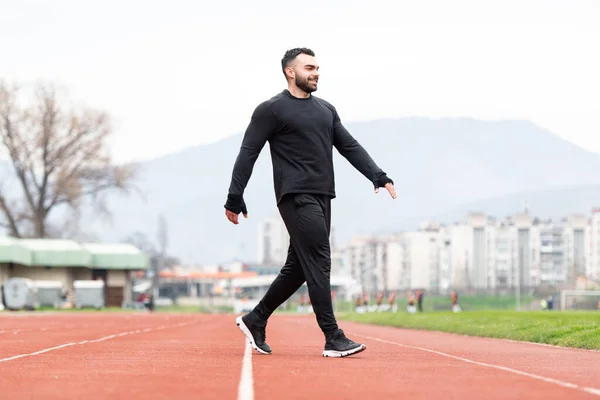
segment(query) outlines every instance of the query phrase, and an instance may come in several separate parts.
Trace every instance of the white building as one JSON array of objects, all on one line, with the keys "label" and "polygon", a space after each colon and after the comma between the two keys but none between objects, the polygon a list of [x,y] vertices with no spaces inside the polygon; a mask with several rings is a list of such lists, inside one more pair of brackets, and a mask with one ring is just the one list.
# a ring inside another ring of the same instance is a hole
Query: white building
[{"label": "white building", "polygon": [[388,237],[354,237],[349,244],[343,247],[340,251],[342,255],[345,270],[360,284],[364,291],[370,292],[389,291],[395,291],[407,286],[409,282],[408,271],[406,267],[404,251],[405,247],[402,234]]},{"label": "white building", "polygon": [[[290,237],[284,222],[280,215],[278,214],[265,218],[260,222],[258,229],[258,237],[257,262],[261,264],[281,265],[285,264],[287,257],[290,241]],[[330,238],[330,243],[332,254],[333,259],[336,251],[334,239],[334,229],[332,226]],[[333,264],[341,262],[338,260],[332,261],[332,268],[341,268],[341,265],[333,266]]]},{"label": "white building", "polygon": [[258,240],[258,255],[257,259],[260,264],[270,264],[283,265],[286,261],[289,245],[290,238],[284,223],[280,215],[274,216],[263,219],[259,225]]},{"label": "white building", "polygon": [[378,289],[377,274],[375,271],[377,264],[376,250],[377,246],[377,239],[372,237],[354,237],[349,243],[340,250],[345,268],[361,287],[365,291],[374,291]]},{"label": "white building", "polygon": [[423,223],[417,231],[400,233],[385,237],[356,237],[340,252],[345,270],[369,292],[423,288],[444,291],[453,288],[491,289],[530,288],[540,285],[556,285],[571,284],[582,275],[595,280],[600,279],[600,209],[594,210],[591,221],[584,215],[568,215],[562,221],[542,220],[533,217],[527,210],[501,220],[480,213],[470,213],[463,222],[450,226],[443,226],[431,222]]},{"label": "white building", "polygon": [[515,229],[508,221],[502,221],[486,228],[487,239],[486,244],[487,274],[488,272],[488,288],[494,289],[497,288],[505,288],[512,287],[515,282],[515,262],[517,251]]},{"label": "white building", "polygon": [[563,231],[564,251],[564,260],[566,271],[566,277],[568,282],[575,282],[581,276],[585,276],[587,272],[587,250],[586,245],[589,241],[586,236],[589,232],[589,223],[585,215],[570,215],[565,220]]},{"label": "white building", "polygon": [[362,286],[364,291],[372,293],[422,288],[426,289],[435,288],[448,289],[451,283],[452,265],[452,257],[449,233],[446,229],[435,224],[423,224],[419,231],[402,233],[383,237],[356,237],[346,246],[342,250],[344,264],[353,278]]},{"label": "white building", "polygon": [[406,239],[403,235],[399,234],[400,235],[395,235],[387,242],[386,251],[387,249],[386,270],[389,284],[388,287],[390,291],[405,290],[411,287],[411,278],[409,261],[407,261],[408,251]]},{"label": "white building", "polygon": [[589,260],[587,264],[587,268],[586,275],[593,280],[600,280],[600,208],[592,209],[592,214],[589,228]]},{"label": "white building", "polygon": [[567,272],[565,260],[564,228],[549,221],[543,221],[537,227],[539,230],[540,244],[539,255],[540,259],[539,270],[539,284],[548,284],[552,285],[567,282]]},{"label": "white building", "polygon": [[408,284],[408,288],[415,289],[419,288],[428,289],[438,289],[447,290],[451,284],[452,264],[453,256],[450,245],[451,241],[448,230],[436,223],[432,223],[428,222],[421,225],[420,230],[413,232],[404,233],[406,252],[405,256],[407,267],[406,275],[410,277]]},{"label": "white building", "polygon": [[350,272],[344,262],[343,252],[333,249],[331,255],[331,275],[342,276],[351,276]]},{"label": "white building", "polygon": [[536,233],[532,216],[525,212],[500,221],[480,213],[471,213],[464,224],[452,227],[452,245],[454,268],[453,282],[454,286],[482,289],[494,289],[514,287],[518,284],[522,287],[531,287],[536,276],[534,265],[535,261]]},{"label": "white building", "polygon": [[451,285],[455,287],[482,288],[487,287],[488,276],[487,241],[486,231],[487,225],[487,220],[485,215],[480,213],[471,213],[467,218],[466,222],[449,227],[449,234],[451,246]]}]

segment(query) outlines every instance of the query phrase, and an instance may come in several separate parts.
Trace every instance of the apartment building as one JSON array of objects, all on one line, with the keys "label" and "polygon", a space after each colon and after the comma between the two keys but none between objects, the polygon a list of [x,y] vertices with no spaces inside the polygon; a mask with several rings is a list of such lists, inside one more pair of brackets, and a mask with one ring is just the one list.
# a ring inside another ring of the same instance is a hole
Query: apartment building
[{"label": "apartment building", "polygon": [[344,268],[343,270],[349,274],[360,284],[364,291],[373,292],[382,291],[386,292],[399,290],[410,286],[409,268],[407,268],[405,251],[406,245],[402,234],[389,236],[375,237],[366,236],[355,237],[346,245],[339,250]]},{"label": "apartment building", "polygon": [[588,233],[588,246],[587,248],[588,260],[586,268],[586,275],[593,280],[600,280],[600,208],[596,208],[592,210],[591,219],[589,223],[587,231]]},{"label": "apartment building", "polygon": [[[284,222],[281,216],[279,214],[265,218],[259,223],[258,232],[257,263],[262,264],[282,265],[286,262],[290,242],[290,238]],[[330,238],[330,244],[333,255],[336,249],[334,239],[334,228],[332,227]],[[342,268],[339,264],[336,268]]]},{"label": "apartment building", "polygon": [[565,258],[565,231],[564,226],[553,224],[552,221],[543,221],[536,227],[539,232],[540,247],[539,250],[539,280],[538,284],[549,284],[553,285],[567,281],[567,272]]},{"label": "apartment building", "polygon": [[490,250],[493,237],[489,235],[489,222],[487,216],[481,213],[470,213],[464,222],[453,225],[448,228],[448,233],[451,249],[451,286],[459,287],[480,288],[487,288],[489,279],[488,266],[490,262]]},{"label": "apartment building", "polygon": [[[600,248],[600,209],[594,210],[591,219],[584,215],[569,215],[558,221],[536,219],[526,210],[501,219],[481,213],[469,213],[462,222],[447,226],[431,221],[424,222],[415,231],[403,232],[385,236],[367,236],[355,237],[348,243],[338,249],[332,249],[332,274],[351,275],[367,292],[392,291],[422,288],[446,291],[452,288],[494,289],[525,288],[541,285],[560,285],[574,282],[579,276],[586,275],[593,280],[599,278]],[[268,220],[261,228],[261,256],[284,263],[289,239],[281,222]]]},{"label": "apartment building", "polygon": [[443,226],[435,222],[426,222],[420,226],[419,230],[414,232],[408,232],[404,234],[405,254],[405,263],[407,271],[410,277],[408,284],[408,288],[432,288],[446,290],[450,287],[452,278],[452,264],[453,256],[450,245],[451,241],[450,232]]},{"label": "apartment building", "polygon": [[271,264],[283,266],[287,257],[290,238],[284,223],[280,215],[265,218],[260,222],[258,230],[258,247],[257,262],[261,264]]}]

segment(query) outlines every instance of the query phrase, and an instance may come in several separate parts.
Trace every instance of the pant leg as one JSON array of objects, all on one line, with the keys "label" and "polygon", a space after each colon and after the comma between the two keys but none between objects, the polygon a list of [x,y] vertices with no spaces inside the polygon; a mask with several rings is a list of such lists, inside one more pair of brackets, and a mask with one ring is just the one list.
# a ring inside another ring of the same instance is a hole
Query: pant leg
[{"label": "pant leg", "polygon": [[254,309],[254,313],[263,321],[266,321],[277,308],[300,288],[305,281],[303,272],[297,257],[293,246],[290,241],[286,262],[280,272],[267,291],[261,300]]},{"label": "pant leg", "polygon": [[298,194],[285,199],[280,204],[280,211],[289,233],[291,242],[307,283],[310,298],[319,326],[325,335],[337,330],[338,326],[333,311],[330,282],[331,262],[331,254],[329,237],[331,220],[330,203],[330,197],[306,194]]}]

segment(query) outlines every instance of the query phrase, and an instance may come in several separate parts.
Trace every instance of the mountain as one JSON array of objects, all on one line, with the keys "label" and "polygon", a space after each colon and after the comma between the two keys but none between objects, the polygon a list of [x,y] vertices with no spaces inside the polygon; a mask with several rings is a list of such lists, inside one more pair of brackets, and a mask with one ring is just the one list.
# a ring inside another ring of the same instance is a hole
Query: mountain
[{"label": "mountain", "polygon": [[[542,209],[551,214],[564,214],[573,209],[587,210],[600,200],[596,186],[600,187],[600,155],[582,149],[527,121],[484,121],[466,118],[440,119],[403,118],[346,123],[347,127],[395,182],[399,197],[393,201],[385,191],[375,195],[371,183],[336,152],[334,157],[338,198],[333,201],[333,221],[337,243],[345,243],[352,235],[391,229],[414,229],[421,219],[457,211],[455,218],[462,219],[464,210],[475,207],[484,212],[496,210],[507,214],[522,209],[523,204],[518,194],[539,193],[539,202],[535,204],[533,197],[528,200],[534,212]],[[104,240],[121,240],[135,231],[147,232],[151,238],[155,238],[159,212],[165,214],[169,232],[169,252],[188,263],[217,263],[237,259],[255,260],[258,224],[262,218],[276,213],[272,179],[272,170],[268,145],[263,150],[257,162],[245,196],[250,218],[235,226],[226,220],[223,208],[234,162],[243,136],[238,134],[216,143],[191,148],[141,164],[137,185],[145,196],[112,197],[113,223],[108,225],[88,216],[89,230],[96,233]]]}]

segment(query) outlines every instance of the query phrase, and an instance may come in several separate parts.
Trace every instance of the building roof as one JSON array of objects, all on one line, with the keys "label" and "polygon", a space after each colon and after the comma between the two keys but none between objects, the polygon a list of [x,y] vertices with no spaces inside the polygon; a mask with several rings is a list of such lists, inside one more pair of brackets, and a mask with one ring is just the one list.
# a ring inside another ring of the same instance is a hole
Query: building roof
[{"label": "building roof", "polygon": [[136,247],[128,244],[115,244],[93,243],[85,243],[81,246],[92,255],[92,262],[93,268],[110,269],[147,269],[149,265],[149,258]]},{"label": "building roof", "polygon": [[13,263],[28,266],[66,267],[84,267],[98,269],[121,269],[130,270],[147,269],[149,264],[149,257],[132,245],[123,244],[90,243],[80,244],[74,241],[61,239],[18,239],[6,236],[0,236],[0,263]]},{"label": "building roof", "polygon": [[20,244],[29,250],[31,254],[31,265],[55,267],[92,267],[92,254],[84,249],[77,243],[73,241],[57,239],[20,239]]},{"label": "building roof", "polygon": [[14,263],[24,265],[31,265],[31,252],[26,248],[19,243],[19,241],[11,237],[5,236],[0,236],[0,263]]}]

